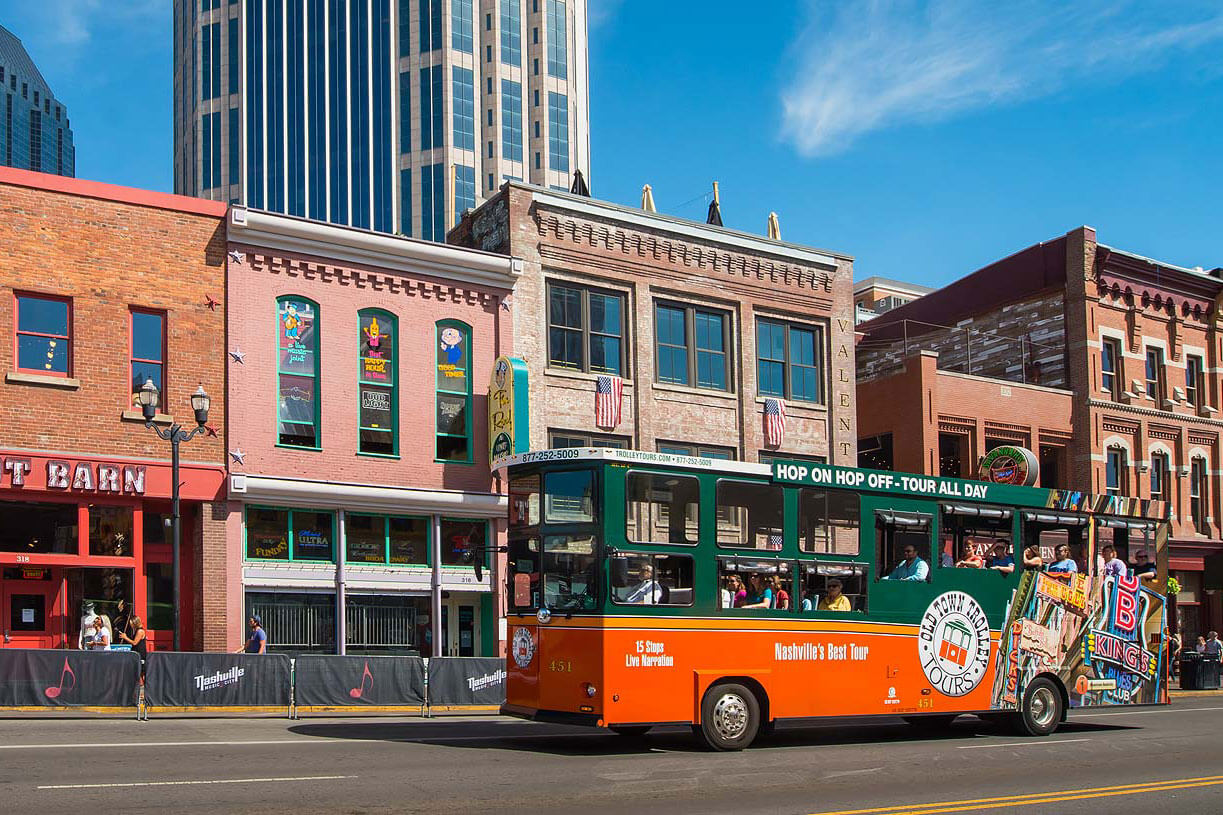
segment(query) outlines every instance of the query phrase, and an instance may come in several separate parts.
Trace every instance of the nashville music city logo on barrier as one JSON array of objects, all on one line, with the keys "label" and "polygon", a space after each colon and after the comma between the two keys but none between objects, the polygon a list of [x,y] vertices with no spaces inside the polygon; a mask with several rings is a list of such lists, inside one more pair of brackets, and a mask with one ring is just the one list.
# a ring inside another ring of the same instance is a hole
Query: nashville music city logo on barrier
[{"label": "nashville music city logo on barrier", "polygon": [[970,693],[984,678],[988,666],[990,645],[988,621],[984,609],[970,596],[960,591],[950,591],[943,594],[933,600],[925,611],[919,627],[918,650],[923,671],[930,682],[944,695],[958,697]]}]

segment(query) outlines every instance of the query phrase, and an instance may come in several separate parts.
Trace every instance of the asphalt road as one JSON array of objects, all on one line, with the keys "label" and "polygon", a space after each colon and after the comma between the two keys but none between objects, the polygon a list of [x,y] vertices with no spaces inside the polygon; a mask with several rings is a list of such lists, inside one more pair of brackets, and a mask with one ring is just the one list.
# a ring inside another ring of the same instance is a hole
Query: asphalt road
[{"label": "asphalt road", "polygon": [[274,719],[161,718],[143,724],[130,719],[0,718],[0,813],[225,812],[401,812],[584,813],[816,813],[872,810],[872,815],[965,812],[1063,814],[1092,807],[1115,813],[1223,813],[1223,698],[1181,698],[1172,707],[1076,715],[1048,739],[1018,739],[972,717],[962,717],[947,733],[928,734],[901,722],[784,728],[740,754],[713,754],[700,749],[687,731],[669,727],[637,741],[598,731],[534,724],[496,717],[435,719],[345,718]]}]

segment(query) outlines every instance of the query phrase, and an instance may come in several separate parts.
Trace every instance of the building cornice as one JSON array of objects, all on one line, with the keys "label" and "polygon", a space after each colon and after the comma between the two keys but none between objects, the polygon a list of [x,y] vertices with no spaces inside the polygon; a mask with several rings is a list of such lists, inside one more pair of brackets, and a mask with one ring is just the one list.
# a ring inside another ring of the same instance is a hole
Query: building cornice
[{"label": "building cornice", "polygon": [[530,194],[537,206],[559,212],[612,222],[653,233],[668,233],[677,239],[730,248],[751,256],[767,256],[781,260],[812,264],[834,272],[838,267],[838,261],[852,261],[852,256],[768,239],[734,230],[703,224],[653,212],[647,212],[585,197],[556,192],[537,187],[509,182],[509,186],[518,188]]},{"label": "building cornice", "polygon": [[1163,421],[1174,421],[1179,423],[1188,430],[1192,431],[1192,424],[1223,428],[1223,420],[1197,416],[1191,417],[1164,411],[1116,402],[1089,398],[1087,402],[1088,407],[1117,412],[1133,414],[1157,418]]},{"label": "building cornice", "polygon": [[446,281],[510,290],[522,272],[522,260],[503,255],[390,235],[235,206],[230,211],[228,222],[228,238],[232,242],[248,246],[373,267],[383,270],[417,276],[426,275]]}]

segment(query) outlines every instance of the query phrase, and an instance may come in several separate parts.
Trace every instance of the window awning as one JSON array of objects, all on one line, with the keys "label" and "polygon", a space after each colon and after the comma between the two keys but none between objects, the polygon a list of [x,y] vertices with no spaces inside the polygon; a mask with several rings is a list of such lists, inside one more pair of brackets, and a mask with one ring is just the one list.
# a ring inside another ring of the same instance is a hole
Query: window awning
[{"label": "window awning", "polygon": [[892,510],[876,510],[876,516],[885,523],[906,527],[928,527],[931,522],[931,516],[927,514]]},{"label": "window awning", "polygon": [[1154,531],[1156,525],[1154,521],[1144,520],[1138,520],[1110,517],[1097,517],[1097,522],[1100,526],[1115,529],[1127,529],[1133,531],[1139,531],[1149,533]]},{"label": "window awning", "polygon": [[1025,511],[1022,516],[1024,521],[1075,526],[1083,526],[1087,524],[1089,519],[1086,515],[1052,512],[1041,512]]},{"label": "window awning", "polygon": [[942,506],[944,513],[958,515],[989,518],[1003,520],[1012,518],[1012,510],[1006,509],[958,504],[946,504]]}]

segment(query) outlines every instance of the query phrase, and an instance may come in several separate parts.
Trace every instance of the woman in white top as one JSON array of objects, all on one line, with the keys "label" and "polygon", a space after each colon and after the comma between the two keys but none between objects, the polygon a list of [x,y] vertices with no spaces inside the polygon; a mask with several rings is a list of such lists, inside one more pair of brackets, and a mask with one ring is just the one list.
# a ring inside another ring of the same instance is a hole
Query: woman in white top
[{"label": "woman in white top", "polygon": [[109,650],[110,646],[110,631],[105,627],[103,617],[99,615],[94,618],[92,631],[87,634],[86,639],[89,650]]}]

